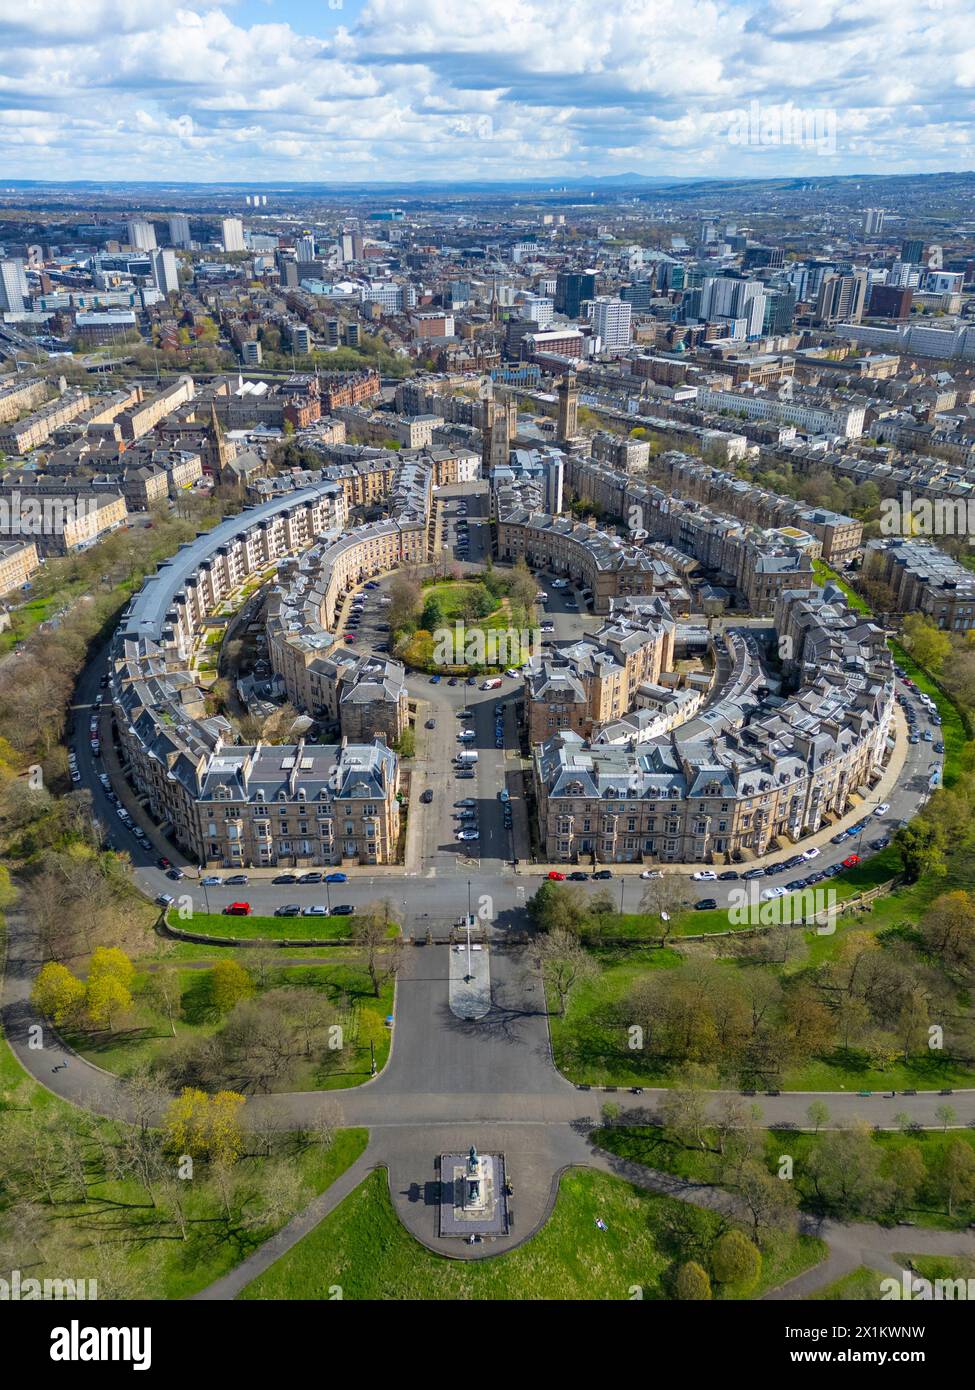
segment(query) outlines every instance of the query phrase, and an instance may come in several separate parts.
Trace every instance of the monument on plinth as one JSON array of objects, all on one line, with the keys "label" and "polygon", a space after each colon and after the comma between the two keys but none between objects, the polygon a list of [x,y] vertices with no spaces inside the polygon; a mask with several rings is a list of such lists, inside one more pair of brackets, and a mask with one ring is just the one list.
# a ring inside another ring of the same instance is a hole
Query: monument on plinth
[{"label": "monument on plinth", "polygon": [[473,1143],[467,1154],[441,1154],[440,1169],[441,1177],[440,1232],[441,1237],[480,1237],[506,1234],[508,1230],[508,1213],[503,1153],[479,1154]]}]

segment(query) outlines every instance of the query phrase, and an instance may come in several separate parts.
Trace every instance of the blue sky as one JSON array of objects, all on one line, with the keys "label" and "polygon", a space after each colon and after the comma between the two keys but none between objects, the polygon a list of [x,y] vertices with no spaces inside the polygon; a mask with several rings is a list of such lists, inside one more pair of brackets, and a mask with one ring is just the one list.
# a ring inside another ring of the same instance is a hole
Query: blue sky
[{"label": "blue sky", "polygon": [[174,8],[155,0],[0,0],[0,184],[4,177],[313,181],[539,177],[625,172],[681,176],[926,172],[975,168],[975,33],[970,0],[918,0],[898,8],[885,0],[485,0],[472,5],[445,0],[178,0]]}]

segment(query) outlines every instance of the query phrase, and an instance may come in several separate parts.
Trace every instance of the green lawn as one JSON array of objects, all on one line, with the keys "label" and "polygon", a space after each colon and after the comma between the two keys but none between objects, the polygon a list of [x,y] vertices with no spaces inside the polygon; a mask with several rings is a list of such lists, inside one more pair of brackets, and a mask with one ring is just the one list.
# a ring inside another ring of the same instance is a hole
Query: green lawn
[{"label": "green lawn", "polygon": [[812,561],[814,575],[818,584],[822,585],[830,582],[834,583],[842,590],[850,607],[857,612],[867,615],[871,613],[870,607],[863,598],[858,595],[845,580],[822,559],[818,558]]},{"label": "green lawn", "polygon": [[[191,918],[184,921],[170,910],[171,925],[175,928],[217,939],[234,940],[289,940],[298,942],[347,940],[351,937],[355,922],[354,916],[292,917],[258,916],[235,916],[226,914],[194,912]],[[390,923],[389,938],[394,938],[400,930],[395,923]]]},{"label": "green lawn", "polygon": [[[386,1172],[377,1169],[329,1217],[247,1288],[240,1297],[250,1300],[319,1300],[330,1298],[330,1289],[340,1286],[343,1299],[387,1301],[526,1300],[632,1300],[638,1287],[645,1299],[671,1299],[670,1276],[674,1266],[693,1251],[704,1256],[723,1226],[721,1217],[664,1197],[648,1194],[612,1176],[586,1169],[564,1174],[553,1216],[529,1242],[508,1254],[471,1263],[441,1258],[415,1242],[399,1222],[390,1200]],[[783,1239],[766,1255],[762,1275],[752,1297],[784,1282],[824,1258],[825,1246],[814,1238]],[[607,1223],[605,1232],[594,1225],[597,1216]]]},{"label": "green lawn", "polygon": [[[705,1132],[706,1149],[684,1147],[663,1128],[621,1126],[599,1129],[593,1136],[594,1142],[605,1150],[653,1169],[668,1172],[693,1181],[711,1183],[720,1181],[720,1159],[715,1132]],[[801,1206],[806,1210],[817,1211],[815,1195],[810,1181],[804,1178],[805,1164],[821,1137],[810,1130],[770,1130],[764,1132],[765,1159],[771,1172],[777,1172],[781,1154],[789,1154],[793,1158],[796,1188]],[[887,1130],[874,1132],[873,1143],[886,1152],[895,1151],[909,1144],[918,1144],[929,1175],[934,1172],[946,1147],[959,1138],[975,1150],[975,1133],[969,1130],[923,1130],[907,1134]],[[964,1230],[975,1217],[975,1202],[958,1204],[953,1215],[948,1217],[943,1200],[927,1182],[919,1193],[916,1206],[909,1211],[910,1219],[920,1227],[948,1230]]]},{"label": "green lawn", "polygon": [[936,742],[939,735],[945,746],[943,780],[945,786],[950,787],[956,781],[961,769],[961,753],[967,737],[963,720],[956,706],[915,664],[902,646],[891,640],[890,646],[894,660],[918,686],[919,690],[928,695],[935,701],[942,723],[940,729],[933,730]]},{"label": "green lawn", "polygon": [[[163,1195],[157,1193],[155,1205],[137,1181],[105,1178],[103,1144],[112,1147],[116,1128],[111,1122],[80,1112],[33,1081],[21,1068],[5,1041],[0,1041],[0,1116],[11,1127],[30,1111],[54,1126],[55,1132],[79,1132],[86,1145],[87,1202],[58,1189],[56,1205],[50,1205],[40,1189],[34,1198],[42,1218],[38,1245],[25,1240],[11,1223],[13,1207],[8,1194],[0,1186],[0,1237],[14,1265],[37,1277],[64,1277],[66,1269],[75,1277],[94,1277],[86,1252],[96,1243],[105,1245],[100,1267],[108,1274],[108,1288],[103,1277],[100,1296],[174,1300],[187,1297],[228,1272],[329,1185],[364,1152],[369,1133],[364,1129],[338,1130],[329,1149],[304,1142],[300,1136],[289,1137],[287,1153],[270,1160],[253,1154],[243,1157],[232,1172],[237,1189],[232,1217],[227,1218],[219,1191],[204,1173],[184,1185],[183,1197],[187,1237],[183,1239]],[[262,1211],[261,1187],[276,1180],[275,1173],[297,1177],[289,1210],[273,1222],[253,1221],[254,1211]]]},{"label": "green lawn", "polygon": [[841,1278],[809,1295],[810,1301],[879,1301],[881,1297],[880,1280],[890,1276],[862,1266]]},{"label": "green lawn", "polygon": [[[343,1029],[343,1047],[327,1055],[327,1066],[314,1058],[286,1080],[284,1090],[339,1090],[359,1085],[370,1077],[373,1048],[378,1071],[386,1064],[392,1039],[385,1020],[393,1011],[393,983],[387,982],[376,999],[364,972],[353,963],[339,961],[334,964],[271,968],[267,983],[269,988],[310,988],[322,991],[337,1010],[337,1021]],[[210,1004],[208,970],[184,969],[179,972],[183,1017],[175,1022],[176,1038],[167,1019],[153,1008],[144,991],[151,972],[141,970],[134,982],[135,1005],[133,1019],[113,1033],[66,1033],[66,1040],[83,1056],[104,1069],[124,1076],[145,1063],[160,1063],[187,1038],[208,1036],[218,1031],[224,1020],[214,1013]],[[247,952],[242,950],[236,958],[247,967]]]}]

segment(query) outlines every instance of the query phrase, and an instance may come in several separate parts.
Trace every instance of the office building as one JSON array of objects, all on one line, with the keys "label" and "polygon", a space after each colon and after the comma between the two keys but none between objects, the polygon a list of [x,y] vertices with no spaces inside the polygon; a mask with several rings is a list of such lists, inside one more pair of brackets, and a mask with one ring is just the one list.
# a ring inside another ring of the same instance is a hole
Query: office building
[{"label": "office building", "polygon": [[127,237],[129,246],[134,250],[145,251],[155,250],[157,245],[154,225],[149,220],[132,218],[127,221]]},{"label": "office building", "polygon": [[229,217],[221,220],[221,240],[225,252],[241,252],[245,250],[245,246],[243,226],[241,219],[234,217]]},{"label": "office building", "polygon": [[596,334],[600,340],[602,352],[622,352],[630,346],[631,338],[631,321],[632,305],[612,296],[600,296],[590,302],[590,316]]},{"label": "office building", "polygon": [[178,292],[179,288],[178,262],[174,251],[170,249],[156,250],[151,255],[152,275],[155,284],[162,294],[167,295]]},{"label": "office building", "polygon": [[27,306],[29,290],[23,261],[19,259],[0,260],[0,310],[17,313],[24,312]]},{"label": "office building", "polygon": [[584,272],[564,272],[557,275],[555,295],[555,307],[558,312],[570,318],[580,317],[582,303],[594,297],[596,292],[596,271]]},{"label": "office building", "polygon": [[182,249],[189,249],[191,245],[191,239],[189,219],[185,214],[174,214],[169,217],[169,239],[172,246]]}]

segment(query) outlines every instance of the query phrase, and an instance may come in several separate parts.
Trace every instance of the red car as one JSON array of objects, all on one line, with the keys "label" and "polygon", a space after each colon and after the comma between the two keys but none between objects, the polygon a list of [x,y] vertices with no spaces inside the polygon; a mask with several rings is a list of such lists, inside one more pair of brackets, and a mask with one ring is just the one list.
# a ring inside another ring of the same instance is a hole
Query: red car
[{"label": "red car", "polygon": [[852,854],[843,860],[843,867],[848,868],[852,868],[860,862],[860,857],[856,854]]},{"label": "red car", "polygon": [[229,904],[223,911],[225,915],[251,915],[251,907],[249,903],[245,902],[237,902]]},{"label": "red car", "polygon": [[566,877],[565,873],[553,870],[548,873],[548,879],[554,881],[564,881]]}]

